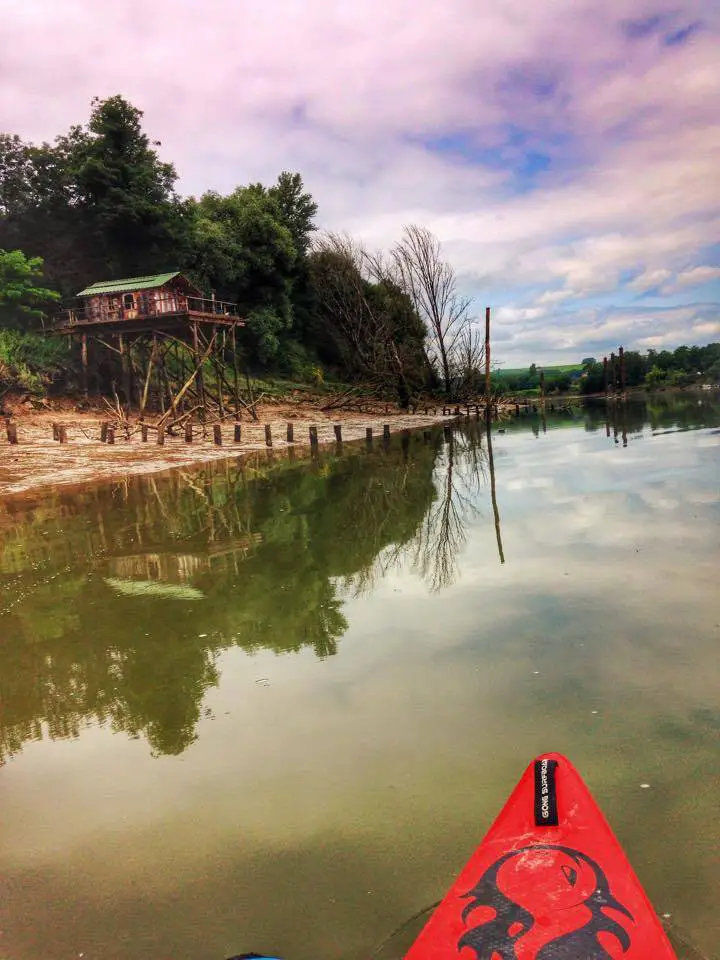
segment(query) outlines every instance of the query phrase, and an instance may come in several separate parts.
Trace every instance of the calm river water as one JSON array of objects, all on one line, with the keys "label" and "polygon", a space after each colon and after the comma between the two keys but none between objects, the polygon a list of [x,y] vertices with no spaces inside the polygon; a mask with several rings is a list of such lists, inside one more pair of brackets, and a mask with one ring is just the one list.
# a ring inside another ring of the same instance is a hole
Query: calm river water
[{"label": "calm river water", "polygon": [[[660,914],[711,957],[720,942],[720,819],[717,814],[720,743],[720,404],[705,394],[515,419],[493,433],[497,523],[492,501],[487,440],[475,422],[366,448],[354,445],[293,462],[254,459],[3,504],[0,508],[0,955],[3,960],[220,960],[242,950],[272,951],[291,960],[366,960],[395,929],[440,898],[475,847],[534,753],[553,749],[568,754],[593,790]],[[417,932],[423,920],[406,925],[377,955],[399,958]]]}]

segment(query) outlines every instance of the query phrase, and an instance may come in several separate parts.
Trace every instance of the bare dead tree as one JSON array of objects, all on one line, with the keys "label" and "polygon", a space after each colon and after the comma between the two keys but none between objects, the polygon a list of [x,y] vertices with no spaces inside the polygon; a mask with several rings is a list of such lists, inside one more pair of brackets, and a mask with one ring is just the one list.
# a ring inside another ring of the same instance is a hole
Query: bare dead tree
[{"label": "bare dead tree", "polygon": [[329,331],[349,368],[357,370],[365,381],[383,392],[391,385],[403,384],[403,394],[409,396],[409,391],[402,354],[395,339],[392,318],[381,303],[373,301],[368,294],[368,284],[394,282],[388,275],[382,255],[369,253],[361,244],[346,234],[328,233],[315,239],[313,246],[313,268],[315,287],[329,321]]},{"label": "bare dead tree", "polygon": [[477,397],[481,387],[483,375],[482,371],[485,355],[485,348],[481,330],[473,323],[469,322],[464,324],[457,341],[455,354],[451,368],[455,385],[455,392],[458,398],[469,397]]},{"label": "bare dead tree", "polygon": [[452,395],[453,369],[462,336],[470,324],[469,311],[471,300],[460,295],[457,289],[457,278],[451,265],[443,259],[439,241],[427,228],[414,225],[404,227],[402,239],[392,250],[391,258],[396,277],[403,290],[410,296],[418,313],[427,326],[429,343],[429,356],[438,364],[445,391],[448,396]]}]

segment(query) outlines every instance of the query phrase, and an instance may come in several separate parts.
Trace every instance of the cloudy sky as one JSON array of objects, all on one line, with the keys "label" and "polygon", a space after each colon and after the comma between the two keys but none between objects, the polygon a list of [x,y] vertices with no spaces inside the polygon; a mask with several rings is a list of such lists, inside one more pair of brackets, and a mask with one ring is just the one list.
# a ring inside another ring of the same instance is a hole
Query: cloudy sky
[{"label": "cloudy sky", "polygon": [[619,346],[647,349],[708,342],[720,336],[720,7],[712,0],[415,0],[44,0],[0,0],[0,128],[36,140],[49,139],[88,116],[90,98],[122,93],[145,112],[146,128],[177,167],[183,193],[228,189],[251,180],[272,181],[281,169],[299,170],[320,204],[320,226],[348,230],[376,247],[389,246],[407,222],[424,223],[439,236],[478,312],[493,305],[497,360],[507,368],[531,362],[571,361]]}]

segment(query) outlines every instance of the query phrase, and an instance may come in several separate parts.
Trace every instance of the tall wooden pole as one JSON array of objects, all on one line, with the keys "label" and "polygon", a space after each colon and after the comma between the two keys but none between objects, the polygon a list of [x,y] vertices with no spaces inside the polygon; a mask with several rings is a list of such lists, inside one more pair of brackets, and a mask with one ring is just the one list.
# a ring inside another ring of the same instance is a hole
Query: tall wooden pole
[{"label": "tall wooden pole", "polygon": [[81,342],[82,377],[83,389],[84,396],[87,400],[88,394],[88,347],[87,334],[83,334]]},{"label": "tall wooden pole", "polygon": [[118,335],[119,350],[121,361],[123,377],[123,388],[125,396],[125,400],[126,410],[129,415],[132,400],[131,393],[131,375],[128,351],[122,334]]},{"label": "tall wooden pole", "polygon": [[199,346],[199,338],[197,321],[192,325],[193,341],[193,348],[195,365],[198,372],[196,377],[200,407],[200,420],[204,423],[206,418],[204,381],[202,371],[202,357]]},{"label": "tall wooden pole", "polygon": [[491,314],[490,307],[486,307],[485,320],[485,388],[486,416],[489,416],[490,410],[491,386],[490,368],[491,356],[490,331],[490,320]]},{"label": "tall wooden pole", "polygon": [[219,413],[221,420],[225,420],[225,413],[223,391],[224,386],[223,381],[223,373],[222,368],[224,357],[224,344],[225,330],[222,331],[222,344],[221,338],[217,336],[218,332],[218,328],[215,324],[213,327],[213,336],[217,338],[217,345],[213,353],[213,357],[216,374],[217,394],[219,405]]},{"label": "tall wooden pole", "polygon": [[236,335],[235,323],[232,328],[232,343],[233,365],[233,384],[234,392],[235,418],[238,422],[240,419],[240,403],[239,380],[239,375],[237,358]]}]

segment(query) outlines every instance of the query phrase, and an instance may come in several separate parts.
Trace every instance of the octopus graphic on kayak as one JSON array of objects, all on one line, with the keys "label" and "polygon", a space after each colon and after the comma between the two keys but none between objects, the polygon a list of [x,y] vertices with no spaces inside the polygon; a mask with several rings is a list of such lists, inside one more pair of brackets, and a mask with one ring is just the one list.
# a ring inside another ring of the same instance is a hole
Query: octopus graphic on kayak
[{"label": "octopus graphic on kayak", "polygon": [[634,921],[631,912],[612,895],[608,879],[599,865],[586,854],[564,846],[537,844],[512,851],[499,859],[486,870],[476,885],[463,896],[471,901],[463,911],[463,919],[470,928],[458,942],[458,949],[469,946],[475,953],[477,960],[615,960],[628,950],[631,944],[629,929]]}]

